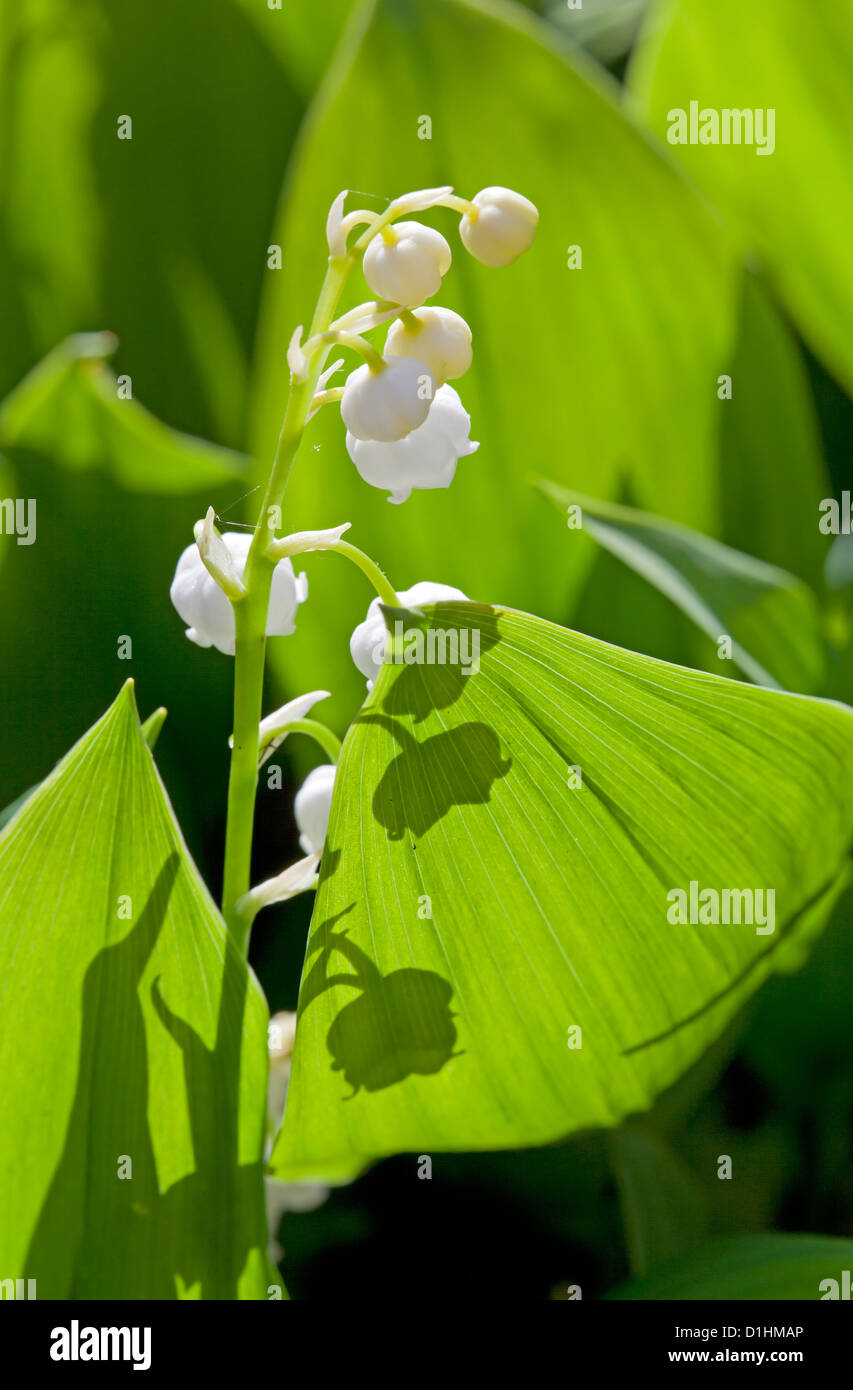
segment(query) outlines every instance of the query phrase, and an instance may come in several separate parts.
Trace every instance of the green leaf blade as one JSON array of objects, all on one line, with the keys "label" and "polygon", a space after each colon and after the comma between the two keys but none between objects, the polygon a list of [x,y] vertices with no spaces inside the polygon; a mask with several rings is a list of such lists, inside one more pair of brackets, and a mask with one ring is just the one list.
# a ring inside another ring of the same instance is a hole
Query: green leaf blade
[{"label": "green leaf blade", "polygon": [[126,393],[133,388],[124,382],[121,396],[118,381],[104,361],[117,346],[111,334],[77,334],[57,346],[16,387],[0,405],[0,446],[12,452],[21,448],[41,454],[59,466],[71,469],[97,468],[114,476],[121,486],[132,492],[178,494],[216,487],[245,476],[246,462],[240,454],[168,428]]},{"label": "green leaf blade", "polygon": [[844,230],[853,218],[846,133],[853,122],[853,89],[848,78],[853,56],[853,7],[847,0],[831,5],[803,7],[797,0],[778,0],[771,28],[760,8],[723,0],[710,7],[701,0],[667,0],[650,15],[646,39],[634,53],[630,79],[641,109],[660,140],[666,140],[673,111],[688,112],[692,100],[703,110],[745,109],[773,112],[775,135],[773,152],[760,154],[756,143],[674,143],[668,147],[697,183],[731,220],[745,246],[766,263],[789,312],[813,348],[849,391],[853,378],[849,325],[853,308],[853,278]]},{"label": "green leaf blade", "polygon": [[4,1075],[0,1246],[4,1267],[36,1280],[39,1298],[172,1298],[181,1296],[266,1298],[267,1283],[261,1155],[265,1080],[265,1011],[260,992],[232,945],[180,837],[139,726],[129,684],[112,707],[35,792],[0,838],[0,1007],[4,1022],[0,1051]]},{"label": "green leaf blade", "polygon": [[559,510],[579,508],[583,520],[580,528],[665,595],[716,643],[722,635],[732,637],[732,659],[755,683],[812,693],[819,689],[826,675],[826,657],[817,602],[811,590],[793,575],[682,526],[626,506],[601,501],[541,480],[537,485]]},{"label": "green leaf blade", "polygon": [[[545,1143],[581,1127],[608,1125],[644,1107],[700,1054],[832,895],[853,830],[849,772],[853,767],[853,713],[846,708],[757,689],[640,657],[512,611],[443,603],[428,611],[442,630],[480,628],[480,670],[467,678],[449,665],[385,665],[344,746],[300,998],[300,1018],[287,1116],[272,1159],[279,1177],[340,1177],[389,1152],[512,1147]],[[761,935],[753,925],[678,925],[668,921],[669,892],[695,881],[705,889],[773,888],[776,933]],[[582,1027],[583,1048],[570,1049],[568,1029]],[[582,768],[582,785],[569,785],[575,766]]]}]

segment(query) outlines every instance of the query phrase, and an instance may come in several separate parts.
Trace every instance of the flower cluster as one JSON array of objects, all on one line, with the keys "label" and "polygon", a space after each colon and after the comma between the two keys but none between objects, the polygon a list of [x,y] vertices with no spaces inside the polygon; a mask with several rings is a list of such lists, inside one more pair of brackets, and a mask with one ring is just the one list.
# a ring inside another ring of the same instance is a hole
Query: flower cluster
[{"label": "flower cluster", "polygon": [[[470,419],[452,383],[462,377],[473,363],[472,333],[464,318],[449,308],[425,303],[438,292],[453,260],[450,245],[438,231],[410,218],[412,214],[442,205],[459,213],[461,243],[477,260],[490,267],[507,266],[532,245],[539,216],[530,200],[504,187],[488,187],[468,202],[446,187],[415,192],[394,200],[381,214],[361,210],[344,214],[345,192],[335,198],[327,222],[329,269],[313,320],[312,336],[303,344],[301,327],[294,332],[287,353],[292,388],[261,515],[279,514],[288,472],[309,419],[326,404],[339,401],[349,455],[366,483],[389,491],[391,502],[404,503],[414,489],[446,488],[452,482],[459,459],[479,448],[470,438]],[[378,593],[349,641],[352,658],[371,690],[387,651],[387,611],[467,597],[460,589],[424,581],[397,592],[373,560],[343,538],[350,524],[278,537],[269,523],[249,532],[218,534],[212,507],[195,528],[195,542],[182,552],[171,586],[171,598],[193,642],[238,658],[223,912],[238,940],[244,941],[258,910],[316,887],[331,814],[340,744],[331,729],[309,716],[314,704],[329,692],[311,691],[262,718],[264,644],[260,637],[292,634],[297,611],[308,595],[306,576],[295,572],[291,558],[310,551],[335,551],[358,566]],[[302,857],[272,878],[249,888],[251,839],[233,829],[251,823],[257,771],[293,731],[314,737],[331,760],[314,768],[295,795],[294,811]],[[359,259],[369,288],[377,298],[332,319],[348,278]],[[328,385],[343,363],[325,364],[334,345],[357,351],[363,360],[340,389]],[[382,353],[364,336],[387,325]],[[350,246],[350,234],[366,225]]]},{"label": "flower cluster", "polygon": [[[359,330],[368,331],[377,318],[392,319],[381,355],[373,349],[365,353],[366,361],[349,375],[341,395],[341,414],[347,430],[346,448],[361,477],[372,486],[389,489],[389,501],[399,504],[407,500],[413,489],[447,488],[453,479],[458,460],[479,448],[470,438],[471,421],[455,389],[447,383],[464,375],[472,363],[472,333],[465,319],[450,309],[424,303],[439,291],[452,260],[451,246],[439,232],[416,221],[376,219],[382,224],[366,245],[362,262],[365,279],[378,301],[343,318],[351,346]],[[462,211],[460,234],[466,250],[492,268],[510,264],[532,244],[539,216],[533,203],[509,189],[493,187],[480,191],[471,202],[453,197],[450,189],[429,190],[398,201],[400,208],[448,205]],[[341,250],[346,221],[340,199],[330,215],[329,248]]]}]

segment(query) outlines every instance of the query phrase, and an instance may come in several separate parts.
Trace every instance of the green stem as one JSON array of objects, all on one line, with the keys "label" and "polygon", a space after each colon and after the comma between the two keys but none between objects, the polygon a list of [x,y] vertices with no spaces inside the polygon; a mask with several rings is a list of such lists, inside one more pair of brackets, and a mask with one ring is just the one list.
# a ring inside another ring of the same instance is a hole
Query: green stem
[{"label": "green stem", "polygon": [[309,340],[305,345],[305,351],[311,351],[319,347],[329,347],[337,345],[351,349],[360,355],[374,373],[381,372],[387,365],[381,353],[363,337],[355,333],[340,329],[331,329],[318,335],[316,340]]},{"label": "green stem", "polygon": [[273,566],[268,560],[259,559],[255,565],[247,596],[234,607],[236,630],[233,741],[229,779],[222,910],[228,928],[242,953],[247,954],[249,925],[236,910],[237,901],[249,890],[250,882],[254,811],[258,772],[259,727],[262,709],[266,619]]},{"label": "green stem", "polygon": [[[281,508],[292,465],[303,435],[316,385],[329,347],[320,350],[311,358],[307,380],[293,381],[259,520],[247,559],[243,580],[247,593],[234,607],[236,633],[233,738],[228,794],[222,909],[226,924],[241,952],[247,955],[250,925],[237,910],[237,903],[250,888],[254,811],[258,776],[259,728],[262,713],[266,623],[274,561],[267,553],[274,532],[269,523],[271,508]],[[330,324],[356,256],[351,253],[341,260],[331,258],[308,335],[313,338]]]},{"label": "green stem", "polygon": [[340,739],[325,725],[318,721],[309,719],[301,719],[288,722],[273,730],[267,735],[271,741],[293,733],[302,733],[311,737],[319,744],[329,757],[332,763],[336,763],[339,757],[342,745]]},{"label": "green stem", "polygon": [[357,565],[371,582],[382,602],[387,606],[394,608],[400,607],[400,601],[390,582],[375,562],[363,552],[349,542],[340,540],[328,549],[343,555]]}]

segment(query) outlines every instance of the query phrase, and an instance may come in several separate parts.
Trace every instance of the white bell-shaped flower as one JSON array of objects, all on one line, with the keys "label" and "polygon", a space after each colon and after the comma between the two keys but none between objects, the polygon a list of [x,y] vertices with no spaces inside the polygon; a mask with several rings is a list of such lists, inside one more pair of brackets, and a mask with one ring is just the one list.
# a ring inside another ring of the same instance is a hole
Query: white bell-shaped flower
[{"label": "white bell-shaped flower", "polygon": [[[201,647],[215,647],[225,654],[233,656],[235,651],[235,622],[232,604],[204,565],[197,545],[193,543],[185,549],[179,560],[170,590],[171,601],[187,627],[187,637]],[[307,598],[308,586],[305,574],[296,576],[290,559],[282,559],[276,566],[273,574],[266,630],[268,636],[289,635],[294,632],[297,607]],[[250,533],[224,533],[220,540],[227,547],[234,573],[242,578],[252,538]]]},{"label": "white bell-shaped flower", "polygon": [[336,769],[335,764],[324,764],[313,769],[297,791],[294,802],[294,814],[300,834],[299,843],[305,855],[318,855],[322,853],[328,826]]},{"label": "white bell-shaped flower", "polygon": [[362,479],[372,486],[389,489],[389,501],[396,504],[405,503],[414,488],[428,490],[448,487],[454,478],[458,458],[474,453],[480,445],[470,440],[470,418],[454,388],[446,384],[439,387],[424,423],[403,438],[389,443],[357,439],[348,431],[346,438],[347,450]]},{"label": "white bell-shaped flower", "polygon": [[472,200],[476,211],[462,215],[460,233],[463,243],[470,253],[487,266],[497,268],[509,265],[529,248],[536,234],[539,214],[534,204],[522,195],[503,187],[495,186],[480,190]]},{"label": "white bell-shaped flower", "polygon": [[369,242],[363,258],[363,270],[366,281],[376,296],[404,306],[420,305],[439,290],[442,277],[450,267],[452,258],[450,246],[440,232],[414,221],[402,221],[388,227]]},{"label": "white bell-shaped flower", "polygon": [[471,365],[473,353],[471,329],[463,317],[451,310],[443,307],[426,306],[414,311],[408,320],[398,318],[389,328],[384,349],[386,357],[415,357],[427,364],[439,386],[449,379],[461,377]]},{"label": "white bell-shaped flower", "polygon": [[[380,606],[381,600],[377,597],[370,603],[365,620],[355,628],[350,640],[350,653],[357,668],[367,679],[367,689],[371,690],[384,658],[388,634],[385,621]],[[457,600],[467,601],[467,596],[458,588],[429,581],[420,581],[406,590],[397,592],[397,597],[402,608],[417,609],[421,604]]]},{"label": "white bell-shaped flower", "polygon": [[341,413],[348,432],[358,439],[390,442],[399,440],[425,421],[436,391],[435,379],[427,364],[415,358],[399,356],[391,359],[381,371],[373,371],[367,363],[348,376],[341,402]]}]

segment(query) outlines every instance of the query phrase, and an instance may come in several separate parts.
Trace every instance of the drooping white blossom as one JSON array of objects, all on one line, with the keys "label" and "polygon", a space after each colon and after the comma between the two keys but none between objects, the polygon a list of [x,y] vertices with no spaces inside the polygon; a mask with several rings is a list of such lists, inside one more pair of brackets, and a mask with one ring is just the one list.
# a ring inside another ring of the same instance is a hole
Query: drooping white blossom
[{"label": "drooping white blossom", "polygon": [[401,439],[425,421],[436,391],[435,379],[425,363],[413,357],[394,357],[380,371],[375,373],[367,363],[348,376],[341,402],[341,413],[348,431],[357,439],[390,442]]},{"label": "drooping white blossom", "polygon": [[396,504],[405,503],[413,489],[436,489],[448,487],[454,478],[458,458],[474,453],[480,445],[470,440],[471,420],[454,388],[446,384],[438,388],[426,419],[419,427],[395,442],[357,439],[350,430],[346,437],[346,448],[362,479],[372,486],[390,490],[389,501]]},{"label": "drooping white blossom", "polygon": [[450,246],[438,231],[415,221],[401,221],[386,228],[369,242],[363,258],[363,271],[368,285],[377,297],[408,307],[420,305],[439,290],[442,277],[450,267],[452,258]]},{"label": "drooping white blossom", "polygon": [[[365,620],[356,627],[350,639],[350,653],[357,668],[367,679],[367,689],[371,690],[384,658],[388,634],[385,620],[380,607],[381,600],[377,597],[370,603]],[[396,592],[401,608],[416,609],[422,604],[456,600],[467,601],[467,597],[459,588],[429,581],[420,581],[406,590]]]},{"label": "drooping white blossom", "polygon": [[450,309],[436,306],[425,306],[414,311],[409,319],[399,318],[392,324],[387,334],[384,352],[385,357],[417,357],[428,366],[439,386],[449,379],[461,377],[470,367],[473,355],[471,330],[464,318]]},{"label": "drooping white blossom", "polygon": [[509,265],[528,249],[534,240],[538,223],[538,211],[533,203],[522,195],[504,187],[492,186],[478,192],[472,200],[476,211],[463,214],[460,225],[460,235],[464,245],[474,257],[489,267],[497,268]]},{"label": "drooping white blossom", "polygon": [[[235,622],[232,604],[205,566],[195,542],[185,549],[179,560],[170,590],[171,601],[187,627],[187,637],[201,647],[215,647],[225,654],[233,656],[235,651]],[[308,586],[305,574],[296,575],[289,559],[283,559],[276,565],[272,580],[266,630],[268,636],[289,635],[294,631],[297,608],[307,598]],[[241,581],[252,538],[251,533],[224,533],[220,540],[227,549],[232,571]]]},{"label": "drooping white blossom", "polygon": [[304,854],[308,856],[321,854],[324,846],[331,806],[336,770],[335,764],[324,764],[312,769],[297,792],[294,801],[294,814],[300,834],[299,842]]}]

